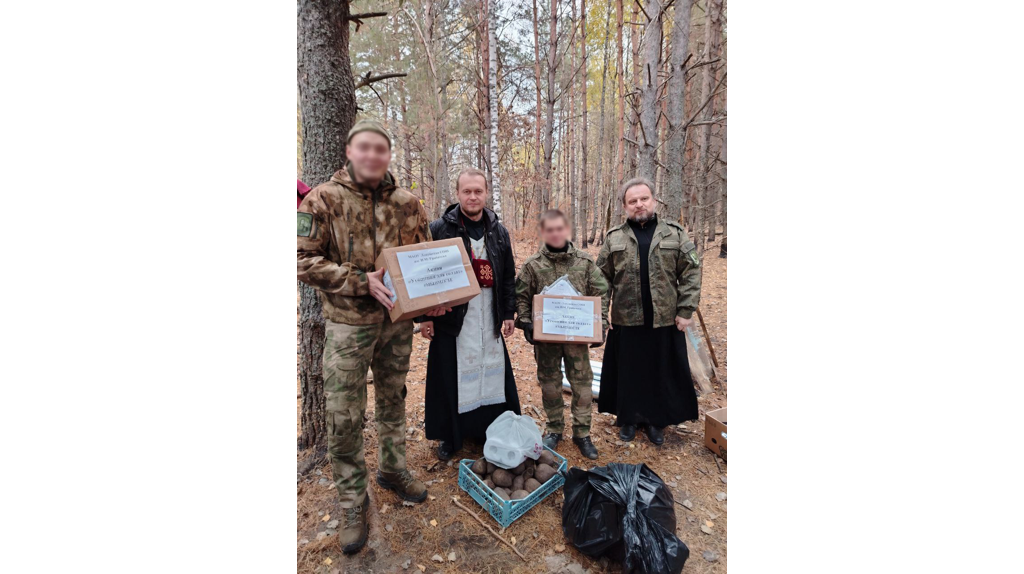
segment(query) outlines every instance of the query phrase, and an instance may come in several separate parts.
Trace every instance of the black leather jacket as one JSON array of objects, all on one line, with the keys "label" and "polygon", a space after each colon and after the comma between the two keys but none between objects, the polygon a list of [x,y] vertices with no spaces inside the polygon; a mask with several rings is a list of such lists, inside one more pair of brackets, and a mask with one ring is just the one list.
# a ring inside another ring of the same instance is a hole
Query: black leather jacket
[{"label": "black leather jacket", "polygon": [[[491,209],[484,208],[484,217],[486,221],[484,238],[488,257],[494,270],[494,318],[495,334],[499,337],[503,320],[513,320],[515,312],[515,265],[511,242],[508,232]],[[459,217],[459,203],[448,206],[443,216],[430,224],[431,239],[436,240],[459,237],[463,239],[466,251],[470,252],[470,238]],[[436,332],[459,336],[468,307],[467,303],[453,308],[452,312],[432,318]],[[421,316],[416,321],[430,320],[430,317]]]}]

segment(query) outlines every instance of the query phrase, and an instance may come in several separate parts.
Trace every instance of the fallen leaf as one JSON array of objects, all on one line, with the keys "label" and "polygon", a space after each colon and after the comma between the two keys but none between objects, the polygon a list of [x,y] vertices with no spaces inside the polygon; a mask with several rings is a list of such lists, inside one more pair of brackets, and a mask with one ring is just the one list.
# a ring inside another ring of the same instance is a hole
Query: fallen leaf
[{"label": "fallen leaf", "polygon": [[413,502],[403,500],[402,503],[403,506],[415,507],[415,503],[411,503]]},{"label": "fallen leaf", "polygon": [[441,563],[445,562],[441,555],[437,554],[432,555],[432,560]]},{"label": "fallen leaf", "polygon": [[411,559],[407,559],[402,565],[402,568],[406,570],[408,569],[411,564]]},{"label": "fallen leaf", "polygon": [[333,560],[329,557],[325,559],[323,563],[326,565],[331,565],[333,561],[331,561]]},{"label": "fallen leaf", "polygon": [[725,501],[728,495],[724,492],[717,492],[715,496],[718,501]]},{"label": "fallen leaf", "polygon": [[692,502],[688,499],[685,499],[681,504],[686,508],[690,510],[692,510],[693,506]]},{"label": "fallen leaf", "polygon": [[710,520],[706,520],[705,523],[709,528],[713,527],[714,525],[714,523]]},{"label": "fallen leaf", "polygon": [[426,568],[424,565],[418,564],[417,563],[417,568],[422,572],[423,570],[424,572]]},{"label": "fallen leaf", "polygon": [[725,475],[720,475],[720,479],[723,483],[727,483],[727,476]]},{"label": "fallen leaf", "polygon": [[433,495],[429,495],[429,499],[431,500],[435,500],[437,498]]},{"label": "fallen leaf", "polygon": [[436,527],[438,523],[437,522],[435,519],[431,519],[430,522],[431,526],[432,526]]},{"label": "fallen leaf", "polygon": [[330,518],[330,514],[326,514],[321,518],[322,522],[325,522],[329,520]]},{"label": "fallen leaf", "polygon": [[516,539],[513,535],[510,540],[511,540],[511,544],[514,546],[516,543]]},{"label": "fallen leaf", "polygon": [[455,552],[450,552],[447,557],[449,562],[452,562],[456,560],[456,556]]},{"label": "fallen leaf", "polygon": [[718,557],[717,553],[711,550],[707,550],[703,552],[703,558],[709,562],[713,562],[717,561]]},{"label": "fallen leaf", "polygon": [[383,504],[379,511],[380,515],[386,514],[390,509],[391,508],[389,504],[385,503],[386,504]]},{"label": "fallen leaf", "polygon": [[557,544],[554,549],[556,550],[554,551],[560,553],[563,552],[565,550],[565,546],[562,544]]},{"label": "fallen leaf", "polygon": [[700,530],[706,534],[712,534],[712,532],[710,528],[703,524],[700,526]]}]

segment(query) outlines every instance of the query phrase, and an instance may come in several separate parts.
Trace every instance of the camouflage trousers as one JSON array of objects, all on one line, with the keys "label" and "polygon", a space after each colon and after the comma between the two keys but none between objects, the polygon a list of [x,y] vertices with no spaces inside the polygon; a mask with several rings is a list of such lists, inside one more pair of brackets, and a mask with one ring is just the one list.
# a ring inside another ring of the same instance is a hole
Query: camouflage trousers
[{"label": "camouflage trousers", "polygon": [[543,343],[537,342],[534,347],[539,384],[541,388],[543,404],[547,419],[547,432],[564,434],[564,404],[562,393],[563,377],[560,369],[564,358],[566,369],[566,377],[570,383],[572,394],[571,406],[573,422],[572,428],[574,437],[582,438],[589,435],[591,422],[592,388],[593,373],[590,365],[589,346],[585,344],[571,344]]},{"label": "camouflage trousers", "polygon": [[367,404],[367,369],[372,366],[375,401],[375,418],[379,444],[379,469],[383,472],[397,472],[406,469],[405,446],[406,427],[405,412],[406,382],[412,346],[412,320],[393,323],[386,315],[382,323],[366,325],[351,325],[326,321],[326,338],[323,359],[323,366],[328,450],[334,479],[343,509],[363,504],[367,483],[367,473],[364,455],[363,419]]}]

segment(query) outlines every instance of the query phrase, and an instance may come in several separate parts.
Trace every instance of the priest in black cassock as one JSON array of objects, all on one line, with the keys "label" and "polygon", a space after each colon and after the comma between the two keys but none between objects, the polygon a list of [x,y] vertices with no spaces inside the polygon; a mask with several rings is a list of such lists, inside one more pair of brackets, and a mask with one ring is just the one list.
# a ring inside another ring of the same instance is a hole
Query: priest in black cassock
[{"label": "priest in black cassock", "polygon": [[420,317],[421,335],[431,341],[428,353],[425,398],[425,430],[427,439],[438,440],[437,457],[447,461],[462,448],[464,439],[470,439],[483,444],[487,427],[504,411],[509,410],[521,415],[519,400],[509,356],[504,341],[514,331],[515,293],[515,266],[510,236],[493,211],[485,207],[487,192],[486,175],[478,169],[468,167],[459,174],[456,184],[459,203],[449,206],[443,216],[430,224],[432,239],[462,238],[481,289],[481,295],[440,315]]},{"label": "priest in black cassock", "polygon": [[634,178],[624,183],[620,195],[628,220],[608,231],[597,261],[611,288],[611,325],[604,353],[598,411],[616,414],[621,440],[632,441],[638,427],[644,429],[652,443],[659,445],[664,442],[663,427],[698,418],[697,403],[687,357],[685,333],[699,302],[701,281],[700,262],[693,244],[682,226],[674,220],[660,220],[656,214],[652,183],[644,178]]}]

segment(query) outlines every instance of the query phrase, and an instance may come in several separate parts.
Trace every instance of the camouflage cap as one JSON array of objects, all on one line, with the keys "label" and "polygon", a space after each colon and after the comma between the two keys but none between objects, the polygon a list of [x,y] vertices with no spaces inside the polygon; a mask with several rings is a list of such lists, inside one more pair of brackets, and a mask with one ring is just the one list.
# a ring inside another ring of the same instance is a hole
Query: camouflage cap
[{"label": "camouflage cap", "polygon": [[360,132],[366,131],[370,131],[378,133],[386,138],[390,149],[392,146],[392,139],[389,133],[381,123],[372,119],[362,119],[357,122],[349,131],[347,136],[346,143],[350,142],[353,136]]}]

